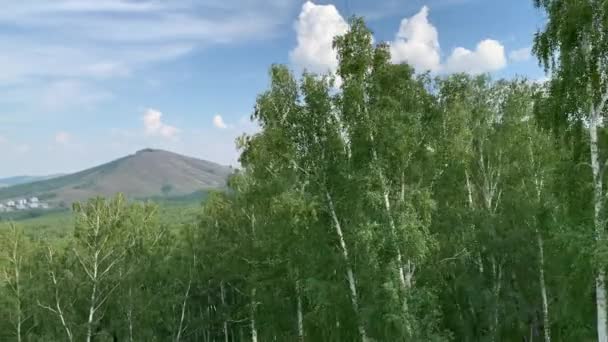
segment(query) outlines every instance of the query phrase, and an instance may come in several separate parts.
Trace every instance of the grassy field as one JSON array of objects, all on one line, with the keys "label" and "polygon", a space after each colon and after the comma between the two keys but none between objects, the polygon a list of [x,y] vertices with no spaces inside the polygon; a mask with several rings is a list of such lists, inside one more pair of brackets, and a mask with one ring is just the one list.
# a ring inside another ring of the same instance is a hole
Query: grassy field
[{"label": "grassy field", "polygon": [[[44,211],[40,210],[34,211],[6,213],[0,216],[0,228],[9,222],[13,222],[24,229],[25,233],[35,239],[59,239],[72,233],[74,225],[74,218],[71,210],[62,210]],[[200,210],[201,205],[207,196],[207,193],[199,192],[191,195],[171,198],[157,198],[148,200],[158,205],[159,209],[158,216],[161,223],[173,226],[194,222]]]}]

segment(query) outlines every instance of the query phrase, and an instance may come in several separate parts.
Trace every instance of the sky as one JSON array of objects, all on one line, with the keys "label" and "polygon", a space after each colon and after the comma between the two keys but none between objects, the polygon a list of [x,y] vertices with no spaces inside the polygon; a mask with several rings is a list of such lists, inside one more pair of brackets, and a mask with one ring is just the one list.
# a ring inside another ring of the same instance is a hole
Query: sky
[{"label": "sky", "polygon": [[268,85],[268,67],[275,63],[287,64],[296,74],[305,69],[319,73],[334,72],[337,64],[335,53],[331,48],[332,38],[348,30],[347,19],[353,15],[363,16],[374,34],[374,42],[389,41],[393,63],[408,62],[420,72],[427,70],[438,76],[461,71],[470,74],[489,73],[496,78],[525,76],[538,82],[546,78],[530,50],[534,33],[543,27],[544,15],[527,0],[339,0],[332,1],[272,0],[21,0],[5,2],[0,15],[0,168],[0,177],[74,172],[134,153],[142,148],[160,148],[224,164],[238,165],[238,153],[233,140],[241,134],[255,132],[258,126],[249,120],[256,98]]}]

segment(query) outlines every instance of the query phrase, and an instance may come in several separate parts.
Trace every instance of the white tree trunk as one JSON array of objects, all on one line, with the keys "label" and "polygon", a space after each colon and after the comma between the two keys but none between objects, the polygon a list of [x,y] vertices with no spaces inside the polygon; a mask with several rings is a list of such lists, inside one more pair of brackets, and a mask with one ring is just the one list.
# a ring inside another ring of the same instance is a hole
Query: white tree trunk
[{"label": "white tree trunk", "polygon": [[49,275],[54,287],[54,308],[49,305],[44,305],[38,301],[38,305],[43,308],[48,310],[58,316],[64,329],[66,333],[67,339],[69,342],[73,342],[73,336],[71,330],[68,325],[61,307],[59,294],[59,290],[58,283],[55,273],[52,269],[53,265],[53,251],[49,246],[48,251]]},{"label": "white tree trunk", "polygon": [[[394,238],[397,240],[396,227],[391,211],[389,196],[387,189],[385,189],[385,185],[384,179],[382,182],[383,186],[382,186],[384,193],[384,203],[391,231]],[[398,274],[399,280],[403,290],[405,291],[408,289],[405,272],[404,270],[405,266],[402,255],[400,246],[397,243],[397,254]],[[382,174],[379,176],[383,177]]]},{"label": "white tree trunk", "polygon": [[132,289],[130,285],[129,287],[129,302],[127,311],[127,315],[129,334],[129,342],[133,342],[133,312],[132,314],[133,306]]},{"label": "white tree trunk", "polygon": [[544,272],[544,255],[543,240],[541,234],[537,229],[537,238],[539,253],[539,280],[541,288],[541,293],[543,314],[543,318],[544,338],[545,342],[550,342],[551,340],[549,315],[547,295]]},{"label": "white tree trunk", "polygon": [[301,342],[305,341],[304,340],[304,333],[303,312],[302,306],[301,291],[299,283],[299,282],[296,283],[297,301],[297,320],[298,336],[298,340]]},{"label": "white tree trunk", "polygon": [[95,313],[97,304],[97,293],[98,271],[98,267],[99,263],[98,262],[99,252],[95,252],[94,257],[92,276],[91,280],[92,282],[92,287],[90,299],[89,316],[88,314],[87,328],[86,341],[90,342],[92,338],[94,318]]},{"label": "white tree trunk", "polygon": [[[392,215],[389,196],[389,191],[385,177],[379,166],[377,165],[378,169],[378,175],[381,186],[381,191],[383,192],[384,204],[386,213],[389,223],[390,230],[397,247],[397,269],[398,278],[404,294],[408,289],[406,281],[405,269],[400,245],[397,242],[397,231],[393,216]],[[405,190],[404,175],[402,172],[401,189],[401,197],[402,201],[405,201]],[[372,146],[372,153],[373,161],[378,164],[378,157],[375,147]],[[371,132],[369,136],[372,144],[374,143],[374,138]],[[404,297],[404,309],[408,308],[407,307],[406,299]]]},{"label": "white tree trunk", "polygon": [[191,287],[192,279],[190,278],[184,297],[184,299],[182,303],[181,312],[178,328],[177,333],[175,339],[176,342],[180,342],[182,333],[185,329],[184,325],[185,317],[187,302],[189,298],[189,294]]},{"label": "white tree trunk", "polygon": [[250,326],[251,330],[251,338],[252,342],[257,342],[258,340],[258,335],[256,326],[255,315],[255,307],[256,305],[255,300],[256,294],[256,290],[255,287],[252,291],[251,308]]},{"label": "white tree trunk", "polygon": [[[594,196],[594,221],[596,242],[600,242],[604,234],[601,215],[603,198],[603,187],[599,160],[598,141],[597,130],[599,118],[599,114],[593,109],[589,126],[590,142],[591,162],[593,174]],[[597,334],[599,342],[608,342],[606,302],[605,273],[604,267],[600,267],[597,271],[596,280],[596,299],[597,321]]]},{"label": "white tree trunk", "polygon": [[17,255],[17,242],[15,242],[15,251],[13,255],[14,265],[15,287],[16,296],[17,300],[17,320],[16,329],[17,341],[20,342],[22,341],[21,327],[23,322],[22,317],[23,316],[22,311],[21,297],[20,280],[20,264],[19,259]]},{"label": "white tree trunk", "polygon": [[[470,179],[467,168],[466,170],[465,168],[465,173],[467,190],[469,207],[472,210],[474,210],[473,193],[472,185]],[[477,260],[478,268],[480,273],[484,273],[484,269],[483,262],[481,254],[482,253],[478,251],[476,256]]]},{"label": "white tree trunk", "polygon": [[[226,308],[225,294],[225,290],[223,281],[221,281],[220,284],[220,288],[221,302],[224,309]],[[229,340],[228,327],[228,322],[225,320],[224,319],[223,326],[224,338],[225,342],[228,342]]]},{"label": "white tree trunk", "polygon": [[359,314],[359,308],[358,297],[355,278],[352,268],[347,246],[343,234],[341,226],[336,213],[332,198],[328,191],[326,193],[326,197],[328,201],[331,216],[334,222],[335,229],[338,236],[343,256],[344,257],[347,271],[347,277],[349,285],[351,302],[352,302],[353,310],[357,316],[358,324],[358,331],[362,342],[367,342],[368,340],[366,330]]},{"label": "white tree trunk", "polygon": [[22,342],[22,332],[23,314],[21,290],[20,272],[21,268],[22,259],[19,253],[19,248],[20,237],[17,228],[11,224],[12,236],[12,249],[7,259],[12,270],[10,270],[11,275],[9,275],[8,266],[4,273],[4,280],[8,287],[12,291],[16,301],[15,308],[15,327],[16,331],[15,334],[18,342]]},{"label": "white tree trunk", "polygon": [[491,332],[492,332],[491,340],[496,341],[497,336],[499,332],[498,330],[499,324],[499,311],[500,299],[502,284],[502,265],[499,263],[497,264],[493,256],[491,259],[492,270],[492,274],[494,279],[494,294],[495,300],[494,307],[493,320]]}]

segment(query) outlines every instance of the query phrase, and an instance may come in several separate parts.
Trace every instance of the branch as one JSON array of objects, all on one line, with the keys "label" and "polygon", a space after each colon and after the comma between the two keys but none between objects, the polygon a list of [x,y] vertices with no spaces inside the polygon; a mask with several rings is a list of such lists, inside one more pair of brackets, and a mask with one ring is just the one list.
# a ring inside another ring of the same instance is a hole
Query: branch
[{"label": "branch", "polygon": [[57,311],[50,307],[51,306],[45,305],[43,305],[38,299],[37,303],[39,307],[40,305],[40,307],[48,310],[56,314],[57,314]]},{"label": "branch", "polygon": [[182,332],[186,329],[183,326],[184,319],[185,317],[185,313],[187,301],[189,297],[189,294],[191,286],[192,279],[190,279],[188,285],[182,305],[181,316],[177,334],[176,338],[176,342],[180,341],[181,336]]},{"label": "branch", "polygon": [[95,281],[95,278],[84,263],[82,259],[76,250],[77,249],[73,249],[74,252],[79,262],[82,266],[85,272],[92,281]]},{"label": "branch", "polygon": [[120,284],[121,283],[117,283],[114,287],[107,292],[103,299],[99,301],[98,305],[95,307],[94,308],[94,312],[96,312],[104,303],[108,299],[111,294]]},{"label": "branch", "polygon": [[463,254],[468,254],[468,252],[465,247],[463,250],[454,255],[454,256],[443,259],[438,262],[439,263],[447,262],[448,261],[460,259],[458,258]]}]

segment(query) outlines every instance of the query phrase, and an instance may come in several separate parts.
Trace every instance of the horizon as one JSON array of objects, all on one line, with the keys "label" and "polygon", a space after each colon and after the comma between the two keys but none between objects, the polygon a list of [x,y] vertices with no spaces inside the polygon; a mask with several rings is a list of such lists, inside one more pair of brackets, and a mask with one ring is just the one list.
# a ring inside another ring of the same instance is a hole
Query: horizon
[{"label": "horizon", "polygon": [[162,2],[157,1],[105,0],[93,3],[80,0],[58,0],[51,4],[28,0],[11,5],[0,17],[0,34],[5,54],[0,60],[0,87],[5,91],[0,94],[0,148],[3,152],[3,166],[0,170],[0,178],[24,175],[66,174],[115,159],[145,147],[159,148],[225,165],[237,165],[238,154],[233,141],[242,133],[254,133],[260,128],[249,120],[257,96],[268,84],[268,67],[275,63],[284,64],[297,74],[306,69],[317,73],[335,72],[337,62],[331,39],[348,29],[347,19],[353,15],[362,16],[373,31],[376,42],[389,41],[394,63],[408,62],[419,72],[430,70],[435,75],[446,75],[455,72],[474,74],[487,73],[494,78],[526,77],[534,81],[544,81],[545,74],[531,54],[532,37],[545,20],[528,0],[489,2],[478,0],[379,1],[373,4],[360,0],[294,1],[259,0],[243,3],[238,1]]}]

